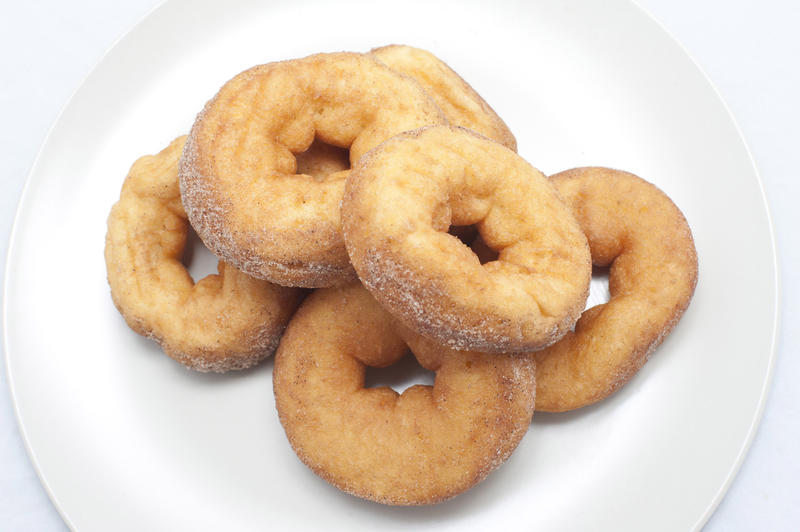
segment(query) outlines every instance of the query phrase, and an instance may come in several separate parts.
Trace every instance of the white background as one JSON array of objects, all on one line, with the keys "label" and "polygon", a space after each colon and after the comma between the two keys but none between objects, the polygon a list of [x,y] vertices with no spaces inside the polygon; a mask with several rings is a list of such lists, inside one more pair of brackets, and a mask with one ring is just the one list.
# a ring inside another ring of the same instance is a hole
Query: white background
[{"label": "white background", "polygon": [[[775,225],[782,278],[782,322],[774,381],[760,429],[737,478],[705,529],[713,531],[787,531],[800,529],[800,459],[797,452],[799,442],[800,366],[797,356],[800,340],[794,324],[800,323],[800,248],[796,231],[800,221],[796,202],[800,195],[800,103],[800,36],[797,29],[800,18],[800,3],[790,0],[639,0],[681,42],[714,82],[737,120],[750,147],[765,186]],[[120,3],[97,0],[34,1],[3,4],[0,17],[0,162],[4,171],[0,182],[0,258],[5,256],[14,213],[27,174],[47,131],[70,96],[109,46],[156,4],[155,0],[126,0]],[[4,371],[0,371],[0,530],[62,530],[66,529],[33,471],[17,429]],[[730,250],[733,257],[748,250]]]}]

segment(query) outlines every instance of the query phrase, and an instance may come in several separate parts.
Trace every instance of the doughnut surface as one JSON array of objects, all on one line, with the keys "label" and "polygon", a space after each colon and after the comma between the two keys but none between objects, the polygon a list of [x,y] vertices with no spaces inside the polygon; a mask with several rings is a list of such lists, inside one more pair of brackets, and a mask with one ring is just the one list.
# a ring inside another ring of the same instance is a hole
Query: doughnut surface
[{"label": "doughnut surface", "polygon": [[185,138],[180,136],[158,155],[142,157],[134,163],[123,185],[119,201],[113,206],[108,221],[105,251],[108,280],[113,301],[131,328],[138,333],[155,339],[169,356],[194,370],[219,372],[250,367],[273,353],[285,326],[301,299],[302,290],[278,286],[253,278],[220,261],[217,275],[209,275],[195,284],[181,261],[189,227],[179,192],[177,169]]},{"label": "doughnut surface", "polygon": [[205,244],[219,257],[256,277],[291,286],[318,287],[338,284],[356,278],[341,240],[339,207],[347,171],[338,171],[323,177],[297,173],[297,155],[307,151],[315,140],[348,151],[351,165],[365,152],[396,133],[429,124],[447,123],[437,106],[417,82],[393,71],[368,54],[332,53],[257,66],[241,73],[225,84],[200,113],[192,129],[180,165],[181,193],[190,221]]},{"label": "doughnut surface", "polygon": [[[368,290],[398,319],[416,332],[454,349],[501,353],[537,350],[555,342],[572,327],[585,305],[591,275],[590,250],[577,222],[545,177],[512,151],[464,128],[438,125],[398,135],[362,157],[349,176],[342,205],[343,231],[352,263]],[[447,233],[450,226],[474,225],[487,245],[499,254],[498,259],[482,265],[476,255],[456,237]]]},{"label": "doughnut surface", "polygon": [[[533,412],[535,389],[535,368],[530,355],[495,355],[451,351],[433,344],[397,324],[358,282],[347,286],[316,290],[302,305],[288,327],[276,355],[273,374],[275,398],[279,416],[291,444],[300,459],[318,475],[345,492],[384,504],[414,505],[435,503],[452,497],[476,484],[508,458],[528,429]],[[406,354],[409,346],[422,366],[437,373],[433,387],[416,385],[399,394],[388,387],[364,388],[365,365],[381,367],[393,364]]]},{"label": "doughnut surface", "polygon": [[697,280],[697,256],[690,229],[682,213],[666,195],[653,185],[630,173],[604,168],[591,167],[570,170],[552,176],[551,180],[575,214],[588,239],[594,265],[610,266],[609,277],[610,300],[585,311],[572,332],[546,350],[535,353],[538,372],[537,409],[544,411],[565,411],[585,406],[605,398],[627,382],[644,364],[652,352],[677,323],[690,302]]},{"label": "doughnut surface", "polygon": [[428,51],[404,45],[389,45],[374,49],[370,53],[395,70],[410,76],[419,82],[437,103],[451,124],[473,130],[516,152],[517,148],[516,139],[503,121],[482,97],[463,79],[444,62]]}]

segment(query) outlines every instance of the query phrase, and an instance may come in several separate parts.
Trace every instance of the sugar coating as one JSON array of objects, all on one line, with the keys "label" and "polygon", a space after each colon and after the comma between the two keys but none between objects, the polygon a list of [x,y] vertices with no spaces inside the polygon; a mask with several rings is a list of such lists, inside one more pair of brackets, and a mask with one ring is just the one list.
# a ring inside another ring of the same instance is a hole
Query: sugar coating
[{"label": "sugar coating", "polygon": [[181,261],[189,226],[179,193],[177,168],[185,137],[179,137],[158,155],[142,157],[135,162],[125,180],[119,200],[113,207],[109,216],[105,252],[108,279],[114,303],[134,331],[157,341],[170,357],[195,370],[220,372],[251,367],[273,353],[285,326],[303,296],[302,290],[283,287],[252,278],[220,260],[217,275],[210,275],[195,283]]},{"label": "sugar coating", "polygon": [[676,325],[690,302],[696,285],[698,268],[696,251],[690,229],[682,213],[666,195],[653,185],[630,173],[604,168],[590,167],[570,170],[552,176],[551,180],[573,211],[588,239],[594,264],[601,266],[609,266],[609,302],[586,310],[576,324],[575,330],[547,349],[535,354],[538,370],[537,410],[545,411],[566,411],[599,401],[620,388],[644,365],[655,349]]},{"label": "sugar coating", "polygon": [[470,129],[499,143],[514,151],[517,149],[516,139],[505,123],[481,96],[463,79],[444,62],[428,51],[404,45],[389,45],[374,49],[370,53],[393,69],[408,75],[418,81],[438,104],[451,124]]},{"label": "sugar coating", "polygon": [[[510,150],[471,131],[453,126],[432,126],[395,136],[361,158],[348,177],[341,209],[345,242],[353,265],[365,286],[394,316],[410,328],[454,349],[503,353],[539,350],[555,342],[575,324],[588,296],[591,268],[588,244],[574,217],[544,176]],[[451,225],[475,225],[487,246],[499,253],[497,260],[481,264],[476,255],[447,231]]]},{"label": "sugar coating", "polygon": [[285,285],[311,287],[330,286],[356,279],[341,237],[339,207],[348,170],[338,171],[324,177],[297,173],[296,155],[307,151],[316,140],[348,150],[351,163],[374,146],[397,133],[429,124],[447,123],[439,108],[417,82],[392,70],[369,55],[336,52],[253,67],[229,80],[196,118],[180,164],[181,195],[190,220],[203,242],[217,255],[251,275]]},{"label": "sugar coating", "polygon": [[[302,305],[288,327],[277,352],[273,374],[275,398],[280,420],[298,457],[318,475],[345,492],[384,504],[415,505],[436,503],[458,495],[487,476],[508,458],[528,430],[534,408],[535,370],[531,355],[500,355],[450,350],[423,338],[394,320],[359,283],[315,291]],[[414,386],[399,394],[387,387],[364,389],[364,366],[386,366],[397,361],[410,349],[422,366],[437,373],[434,386]]]}]

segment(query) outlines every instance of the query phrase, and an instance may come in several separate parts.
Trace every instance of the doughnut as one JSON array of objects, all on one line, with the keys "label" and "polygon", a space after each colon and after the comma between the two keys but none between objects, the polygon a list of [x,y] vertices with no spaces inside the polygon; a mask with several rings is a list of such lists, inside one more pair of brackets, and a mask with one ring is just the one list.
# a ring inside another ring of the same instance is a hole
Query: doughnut
[{"label": "doughnut", "polygon": [[588,238],[593,263],[598,266],[609,266],[609,302],[587,309],[577,322],[575,330],[545,350],[535,353],[537,364],[537,409],[544,411],[565,411],[588,405],[605,398],[623,385],[640,369],[655,349],[675,326],[690,302],[696,285],[698,269],[697,256],[690,229],[682,213],[662,191],[639,177],[623,171],[593,167],[569,170],[552,176],[551,180],[573,212]]},{"label": "doughnut", "polygon": [[474,89],[444,62],[428,51],[404,45],[389,45],[374,49],[370,53],[394,70],[412,77],[424,87],[442,110],[449,122],[453,125],[465,127],[483,135],[501,144],[514,151],[517,149],[516,139],[505,123]]},{"label": "doughnut", "polygon": [[177,168],[186,137],[179,137],[157,155],[143,157],[135,162],[124,182],[119,201],[113,206],[109,217],[105,248],[105,259],[112,300],[128,324],[135,332],[155,339],[169,356],[186,366],[197,370],[221,372],[253,366],[274,352],[286,324],[300,302],[303,290],[279,286],[252,278],[220,260],[217,275],[210,275],[195,283],[181,261],[189,227],[179,192]]},{"label": "doughnut", "polygon": [[315,141],[348,152],[349,167],[365,152],[396,133],[426,125],[447,123],[437,105],[417,82],[394,71],[368,54],[330,53],[253,67],[228,81],[197,117],[190,133],[179,167],[182,198],[190,221],[202,240],[217,256],[252,276],[289,286],[316,287],[329,286],[355,279],[341,236],[339,208],[348,169],[321,176],[298,174],[298,159]]},{"label": "doughnut", "polygon": [[[432,126],[397,135],[363,156],[348,176],[341,210],[345,242],[353,264],[365,287],[398,319],[417,333],[454,349],[499,353],[532,351],[552,344],[572,327],[585,306],[591,274],[590,252],[581,228],[546,178],[511,150],[469,130],[453,126]],[[498,253],[498,259],[482,264],[476,255],[455,236],[448,233],[449,226],[475,225],[486,245]]]},{"label": "doughnut", "polygon": [[[317,290],[304,302],[291,321],[277,351],[273,373],[274,392],[279,418],[298,457],[316,474],[343,491],[362,498],[390,505],[418,505],[435,503],[453,497],[477,483],[506,460],[528,430],[534,408],[535,370],[531,355],[500,355],[450,351],[422,338],[397,323],[359,283]],[[414,385],[400,394],[387,387],[364,388],[366,366],[387,367],[407,354],[409,347],[422,367],[437,372],[433,386]]]}]

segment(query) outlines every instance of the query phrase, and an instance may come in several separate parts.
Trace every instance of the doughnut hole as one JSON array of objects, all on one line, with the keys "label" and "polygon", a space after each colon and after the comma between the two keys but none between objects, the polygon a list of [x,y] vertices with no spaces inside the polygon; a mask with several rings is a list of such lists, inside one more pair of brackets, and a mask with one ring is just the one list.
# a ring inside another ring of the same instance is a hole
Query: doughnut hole
[{"label": "doughnut hole", "polygon": [[329,180],[346,178],[348,172],[350,168],[350,156],[349,149],[326,143],[316,136],[313,142],[306,151],[295,154],[296,162],[296,173],[308,175],[312,177],[318,182]]},{"label": "doughnut hole", "polygon": [[592,278],[590,284],[590,289],[589,296],[587,300],[587,308],[607,303],[611,297],[609,287],[609,278],[610,266],[598,266],[594,265],[592,271]]},{"label": "doughnut hole", "polygon": [[373,388],[388,387],[400,394],[412,386],[418,385],[433,386],[435,378],[435,372],[426,369],[421,366],[414,355],[409,351],[396,363],[387,367],[380,367],[366,366],[365,371],[364,388]]},{"label": "doughnut hole", "polygon": [[478,235],[478,229],[473,225],[469,225],[461,226],[451,225],[448,230],[448,234],[460,240],[465,246],[469,247]]},{"label": "doughnut hole", "polygon": [[472,242],[469,247],[478,258],[482,266],[498,260],[499,258],[499,253],[487,245],[483,239],[478,235]]},{"label": "doughnut hole", "polygon": [[478,259],[481,265],[498,260],[499,254],[485,243],[481,237],[475,224],[466,226],[451,226],[447,233],[459,240],[464,246],[473,252]]},{"label": "doughnut hole", "polygon": [[189,226],[186,237],[186,241],[182,255],[181,262],[189,273],[194,283],[207,276],[218,273],[218,259],[205,245],[191,226]]}]

